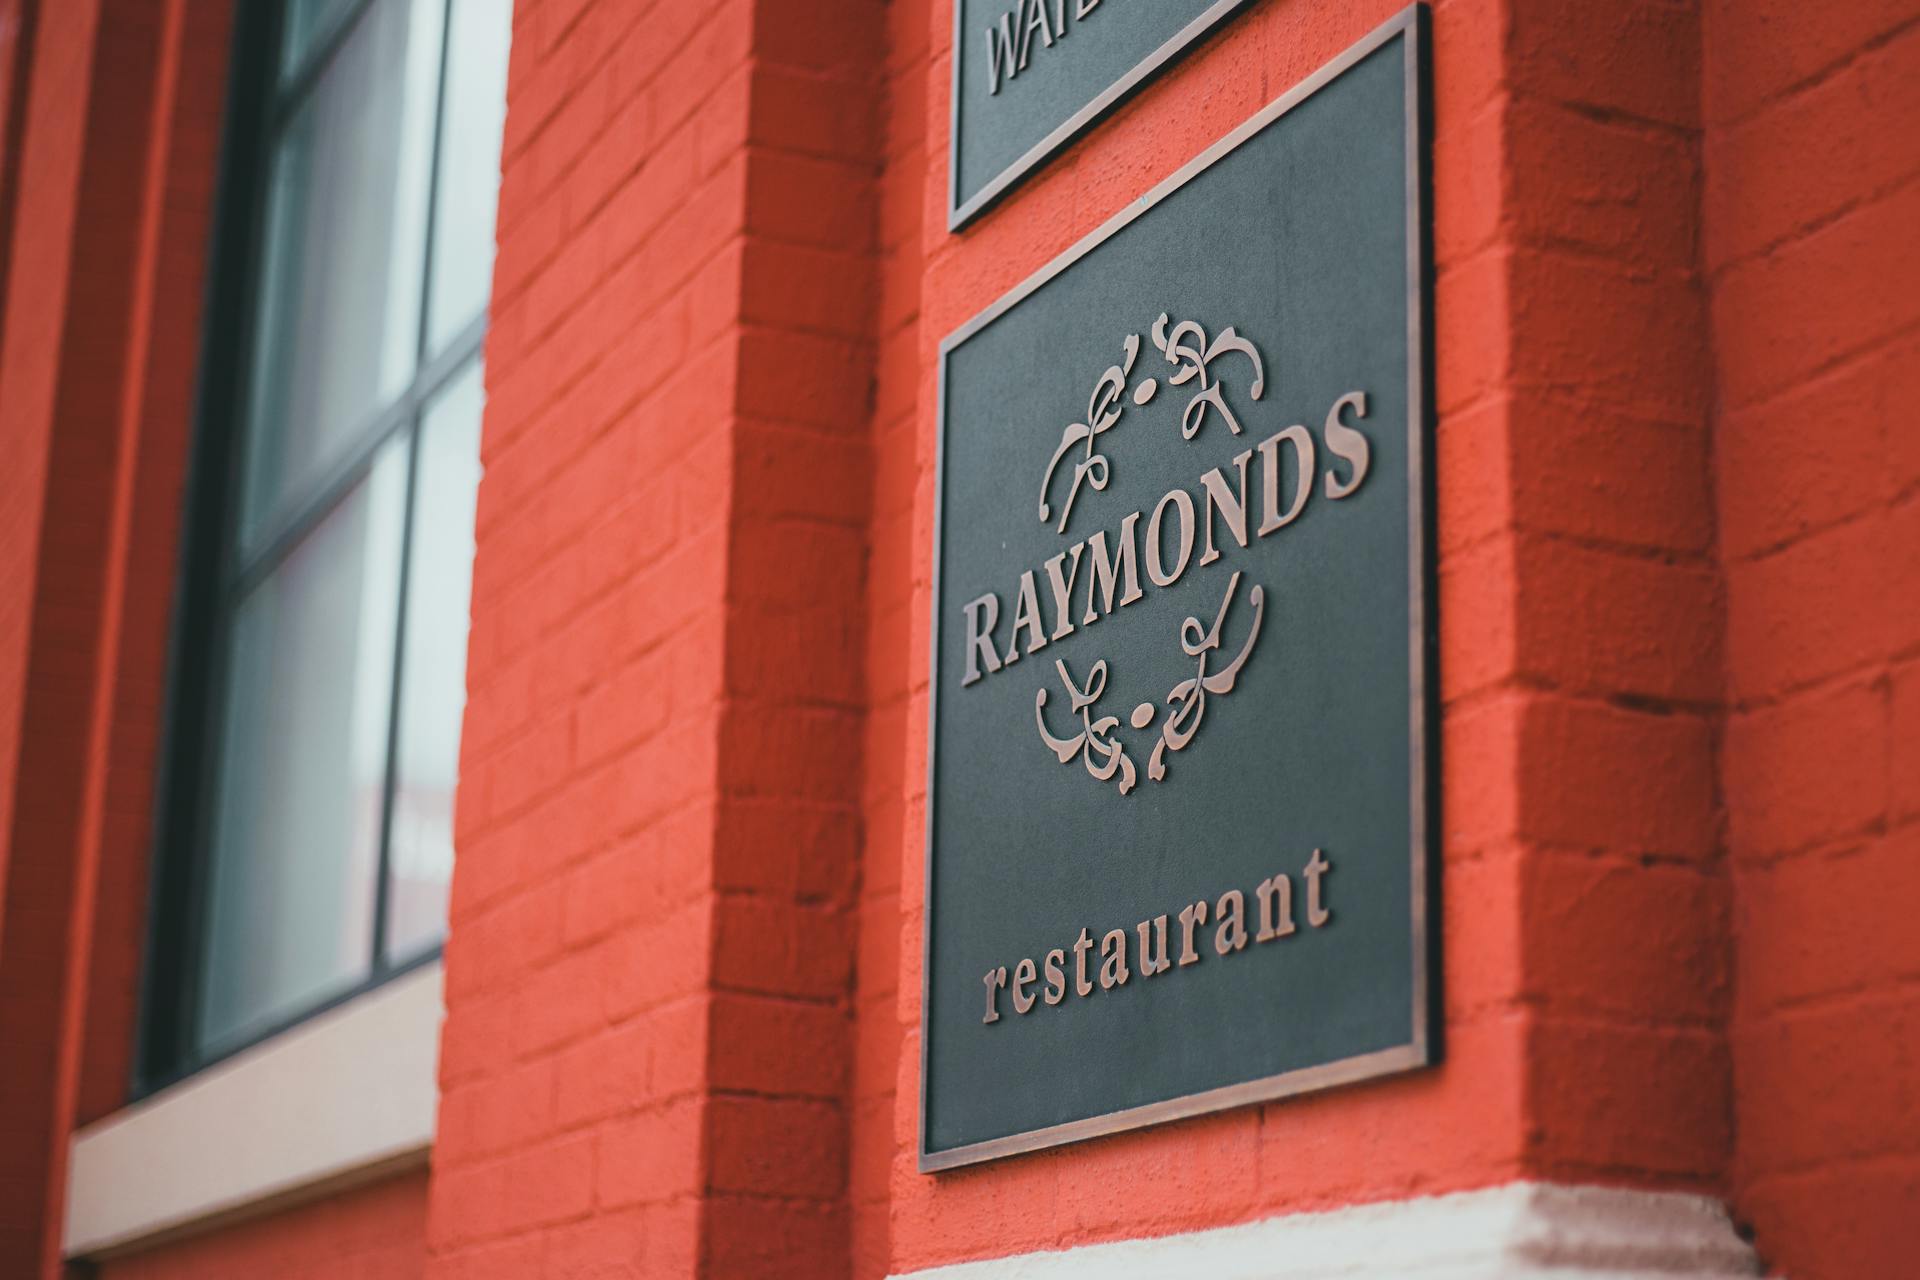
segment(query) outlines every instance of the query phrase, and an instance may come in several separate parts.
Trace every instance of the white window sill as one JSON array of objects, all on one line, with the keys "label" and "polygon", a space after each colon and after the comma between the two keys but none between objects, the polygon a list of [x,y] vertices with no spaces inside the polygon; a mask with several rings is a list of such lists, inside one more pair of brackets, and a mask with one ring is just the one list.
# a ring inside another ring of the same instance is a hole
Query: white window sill
[{"label": "white window sill", "polygon": [[435,1128],[442,970],[437,960],[75,1133],[70,1150],[62,1248],[67,1257],[99,1257],[272,1208],[386,1172],[425,1163]]}]

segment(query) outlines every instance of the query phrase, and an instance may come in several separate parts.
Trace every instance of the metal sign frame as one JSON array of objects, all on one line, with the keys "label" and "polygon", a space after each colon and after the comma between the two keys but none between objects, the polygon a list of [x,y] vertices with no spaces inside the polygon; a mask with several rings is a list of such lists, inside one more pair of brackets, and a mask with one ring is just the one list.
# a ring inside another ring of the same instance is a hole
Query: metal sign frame
[{"label": "metal sign frame", "polygon": [[1253,0],[1218,0],[1011,163],[963,202],[959,192],[959,153],[961,133],[961,62],[965,41],[962,0],[953,0],[954,33],[950,63],[950,125],[948,155],[948,230],[958,231],[1006,195],[1014,187],[1119,106],[1231,16],[1251,4]]},{"label": "metal sign frame", "polygon": [[[1145,194],[948,335],[939,346],[933,561],[930,604],[927,793],[923,862],[921,1050],[917,1151],[919,1171],[930,1173],[1419,1068],[1438,1061],[1438,939],[1430,924],[1438,898],[1436,838],[1438,797],[1437,631],[1435,626],[1432,512],[1430,261],[1427,6],[1418,2],[1403,10],[1227,134]],[[1409,697],[1412,1037],[1403,1045],[1029,1131],[937,1151],[927,1149],[928,1019],[932,984],[933,848],[938,798],[934,790],[940,691],[939,652],[949,356],[957,347],[1220,160],[1368,56],[1397,38],[1403,41],[1405,86],[1408,339],[1407,485],[1409,553]]]}]

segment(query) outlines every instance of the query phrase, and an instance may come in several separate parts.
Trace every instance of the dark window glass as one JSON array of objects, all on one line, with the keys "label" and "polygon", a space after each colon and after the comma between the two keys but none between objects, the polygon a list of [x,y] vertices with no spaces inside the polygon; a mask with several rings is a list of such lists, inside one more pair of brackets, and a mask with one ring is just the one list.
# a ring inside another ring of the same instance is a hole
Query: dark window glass
[{"label": "dark window glass", "polygon": [[265,61],[259,75],[237,70],[229,149],[225,194],[209,342],[232,354],[207,358],[195,499],[201,537],[190,536],[161,870],[149,980],[144,1084],[190,1070],[436,951],[444,930],[465,665],[482,397],[480,353],[491,268],[511,0],[287,0],[245,10],[237,58]]}]

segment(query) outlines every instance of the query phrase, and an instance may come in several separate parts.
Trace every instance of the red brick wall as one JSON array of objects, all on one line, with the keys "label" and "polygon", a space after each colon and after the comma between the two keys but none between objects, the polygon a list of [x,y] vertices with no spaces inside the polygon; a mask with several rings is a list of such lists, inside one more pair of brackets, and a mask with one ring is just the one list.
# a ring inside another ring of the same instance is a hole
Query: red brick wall
[{"label": "red brick wall", "polygon": [[1911,1275],[1920,1246],[1920,886],[1920,294],[1920,147],[1920,5],[1910,0],[1857,0],[1815,9],[1781,0],[1712,0],[1706,5],[1704,257],[1712,292],[1718,397],[1714,418],[1721,555],[1727,590],[1727,714],[1723,777],[1736,896],[1732,1198],[1770,1264],[1796,1277],[1860,1280]]},{"label": "red brick wall", "polygon": [[98,14],[93,4],[43,6],[15,54],[26,141],[8,160],[10,209],[6,306],[0,328],[0,513],[0,835],[0,1043],[34,1049],[0,1054],[0,1271],[24,1275],[55,1266],[68,1130],[121,1104],[129,1072],[146,891],[146,844],[182,473],[191,414],[201,282],[217,147],[227,8],[215,0],[171,0]]},{"label": "red brick wall", "polygon": [[428,1176],[423,1169],[205,1234],[162,1245],[98,1265],[97,1280],[342,1280],[416,1280],[423,1272],[425,1255],[424,1230]]}]

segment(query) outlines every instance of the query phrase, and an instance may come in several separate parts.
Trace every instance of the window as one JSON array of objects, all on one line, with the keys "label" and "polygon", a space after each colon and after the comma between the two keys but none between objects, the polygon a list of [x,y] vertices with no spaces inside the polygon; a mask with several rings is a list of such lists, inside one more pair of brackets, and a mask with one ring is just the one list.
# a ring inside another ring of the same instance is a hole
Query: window
[{"label": "window", "polygon": [[143,1090],[177,1077],[438,953],[452,859],[452,809],[464,683],[482,385],[480,357],[491,265],[511,0],[289,0],[236,6],[236,48],[178,620],[140,1079]]}]

